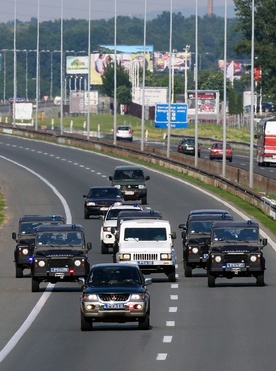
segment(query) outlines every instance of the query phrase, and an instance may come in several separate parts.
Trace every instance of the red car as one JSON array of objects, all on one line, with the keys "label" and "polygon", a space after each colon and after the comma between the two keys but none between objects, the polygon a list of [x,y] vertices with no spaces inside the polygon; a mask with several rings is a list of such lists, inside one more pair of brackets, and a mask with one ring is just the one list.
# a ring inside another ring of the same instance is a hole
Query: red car
[{"label": "red car", "polygon": [[[223,155],[223,142],[214,142],[209,150],[209,158],[210,160],[217,159],[221,159],[222,161]],[[226,159],[230,162],[232,162],[233,155],[231,146],[229,145],[231,144],[226,143]]]}]

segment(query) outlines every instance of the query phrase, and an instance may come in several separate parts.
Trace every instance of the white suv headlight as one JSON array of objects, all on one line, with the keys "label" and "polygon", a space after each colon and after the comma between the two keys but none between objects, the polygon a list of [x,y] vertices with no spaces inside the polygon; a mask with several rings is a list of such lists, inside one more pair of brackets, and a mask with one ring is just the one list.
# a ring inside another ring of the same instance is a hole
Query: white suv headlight
[{"label": "white suv headlight", "polygon": [[217,263],[221,262],[222,259],[221,256],[215,256],[215,260]]},{"label": "white suv headlight", "polygon": [[139,190],[140,189],[144,189],[145,187],[145,185],[140,185],[142,184],[138,185]]}]

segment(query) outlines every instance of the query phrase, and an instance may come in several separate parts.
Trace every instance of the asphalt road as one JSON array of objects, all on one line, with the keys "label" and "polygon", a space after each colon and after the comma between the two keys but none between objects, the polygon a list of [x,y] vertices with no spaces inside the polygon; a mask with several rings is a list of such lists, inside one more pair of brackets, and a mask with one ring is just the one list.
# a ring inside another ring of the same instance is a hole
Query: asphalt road
[{"label": "asphalt road", "polygon": [[24,279],[16,279],[13,260],[14,241],[10,238],[12,231],[16,231],[19,217],[24,214],[39,213],[61,213],[67,216],[68,221],[83,224],[88,239],[93,245],[90,257],[92,263],[112,261],[112,255],[101,255],[99,238],[101,221],[97,219],[84,220],[83,215],[83,196],[92,185],[109,185],[108,177],[121,161],[84,151],[4,135],[0,135],[0,187],[8,202],[8,220],[0,231],[0,319],[0,371],[73,370],[110,370],[117,371],[134,370],[181,370],[268,371],[275,369],[276,357],[275,347],[276,337],[275,313],[276,309],[276,255],[271,245],[264,247],[267,266],[265,287],[256,287],[254,279],[238,278],[231,280],[218,279],[216,288],[208,288],[205,272],[198,269],[192,278],[184,278],[182,260],[181,234],[178,225],[184,222],[190,210],[197,208],[226,208],[237,218],[242,218],[230,206],[201,192],[190,185],[149,169],[144,172],[152,177],[148,184],[148,207],[161,211],[165,220],[169,219],[177,235],[175,246],[178,259],[178,281],[170,284],[165,276],[152,276],[154,282],[149,288],[151,295],[151,329],[147,331],[137,330],[137,324],[98,324],[93,332],[81,333],[79,307],[80,287],[76,284],[41,285],[42,290],[38,293],[31,293],[31,282],[27,270]]}]

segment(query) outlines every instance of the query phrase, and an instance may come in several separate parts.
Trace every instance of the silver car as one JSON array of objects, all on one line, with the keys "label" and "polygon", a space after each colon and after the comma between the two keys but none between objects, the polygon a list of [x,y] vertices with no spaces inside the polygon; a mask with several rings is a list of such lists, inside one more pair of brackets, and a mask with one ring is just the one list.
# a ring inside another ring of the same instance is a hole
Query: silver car
[{"label": "silver car", "polygon": [[138,322],[139,329],[146,330],[150,329],[150,295],[147,289],[147,285],[151,284],[151,278],[146,278],[145,279],[137,264],[125,264],[108,263],[104,264],[97,264],[93,266],[87,279],[82,279],[78,280],[83,284],[83,290],[80,303],[81,315],[81,331],[92,331],[94,322],[116,322],[120,323],[129,322]]}]

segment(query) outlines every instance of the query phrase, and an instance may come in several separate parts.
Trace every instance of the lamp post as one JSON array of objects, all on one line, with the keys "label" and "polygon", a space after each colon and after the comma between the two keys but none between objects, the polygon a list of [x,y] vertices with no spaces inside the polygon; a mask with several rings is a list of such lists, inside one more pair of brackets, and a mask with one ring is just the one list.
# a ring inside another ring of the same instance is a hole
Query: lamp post
[{"label": "lamp post", "polygon": [[185,98],[184,100],[186,104],[188,103],[187,88],[188,83],[187,79],[188,81],[187,73],[188,65],[187,67],[188,55],[190,49],[190,45],[185,45],[187,46],[183,49],[185,54],[185,77],[184,94],[184,98]]}]

